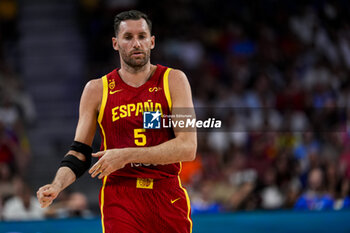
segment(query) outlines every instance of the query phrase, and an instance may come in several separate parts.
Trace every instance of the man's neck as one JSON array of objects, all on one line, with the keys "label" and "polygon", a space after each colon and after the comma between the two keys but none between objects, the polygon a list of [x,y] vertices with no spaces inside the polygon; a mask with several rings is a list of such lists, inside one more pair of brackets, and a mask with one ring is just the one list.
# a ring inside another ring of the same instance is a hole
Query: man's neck
[{"label": "man's neck", "polygon": [[136,69],[125,64],[121,64],[121,69],[118,71],[119,75],[124,82],[130,86],[134,87],[138,87],[142,85],[147,82],[147,81],[153,74],[156,69],[156,66],[149,63],[148,62],[145,66],[141,67],[138,69]]}]

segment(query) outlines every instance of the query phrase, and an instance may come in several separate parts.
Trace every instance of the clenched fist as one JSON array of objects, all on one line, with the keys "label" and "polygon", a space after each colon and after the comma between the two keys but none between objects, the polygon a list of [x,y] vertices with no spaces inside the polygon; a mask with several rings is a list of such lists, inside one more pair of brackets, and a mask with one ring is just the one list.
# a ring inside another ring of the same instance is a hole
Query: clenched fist
[{"label": "clenched fist", "polygon": [[42,209],[43,208],[48,207],[58,195],[60,193],[60,189],[54,185],[52,184],[48,184],[46,185],[41,187],[37,192],[37,197]]}]

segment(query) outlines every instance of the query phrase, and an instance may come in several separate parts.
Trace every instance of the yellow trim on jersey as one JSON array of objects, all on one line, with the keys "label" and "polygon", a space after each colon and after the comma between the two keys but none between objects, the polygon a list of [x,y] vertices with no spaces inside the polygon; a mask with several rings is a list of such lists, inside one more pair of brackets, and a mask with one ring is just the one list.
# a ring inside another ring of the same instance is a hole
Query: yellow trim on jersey
[{"label": "yellow trim on jersey", "polygon": [[[106,104],[108,96],[108,86],[107,77],[106,75],[102,77],[103,87],[103,93],[101,105],[98,117],[98,122],[103,136],[103,140],[104,150],[107,150],[106,136],[102,125],[102,121]],[[101,214],[101,220],[103,233],[105,233],[104,218],[104,214],[103,210],[104,204],[104,191],[107,179],[107,176],[105,176],[103,180],[103,183],[101,191],[101,204],[100,208]]]},{"label": "yellow trim on jersey", "polygon": [[107,101],[108,93],[108,86],[107,77],[106,75],[102,77],[103,89],[103,93],[101,105],[98,117],[98,122],[101,122],[103,117],[105,106]]},{"label": "yellow trim on jersey", "polygon": [[179,162],[180,166],[178,174],[179,176],[182,170],[182,162],[181,161]]},{"label": "yellow trim on jersey", "polygon": [[167,69],[164,74],[163,78],[163,82],[164,90],[167,101],[170,111],[171,111],[172,107],[172,103],[171,98],[169,86],[169,80],[167,79],[169,79],[168,75],[169,77],[169,73],[171,69],[172,68],[167,68]]},{"label": "yellow trim on jersey", "polygon": [[106,104],[108,96],[108,86],[107,77],[106,75],[102,77],[103,87],[103,93],[101,105],[98,117],[98,122],[100,126],[101,132],[102,132],[104,141],[103,140],[104,146],[104,150],[108,149],[107,148],[106,138],[104,130],[102,125],[102,121]]},{"label": "yellow trim on jersey", "polygon": [[188,207],[187,218],[189,220],[190,224],[190,233],[192,233],[192,229],[193,225],[192,221],[190,217],[190,209],[191,211],[190,200],[188,194],[185,188],[182,187],[180,176],[178,176],[179,184],[180,188],[184,191],[186,197],[187,207]]},{"label": "yellow trim on jersey", "polygon": [[107,176],[105,176],[103,180],[103,185],[101,191],[101,205],[100,209],[101,213],[101,220],[103,233],[105,233],[104,218],[104,214],[103,210],[104,204],[104,191],[107,179]]},{"label": "yellow trim on jersey", "polygon": [[190,216],[190,212],[191,208],[190,205],[190,201],[189,196],[186,189],[184,188],[183,187],[181,181],[180,176],[179,176],[182,170],[182,162],[178,162],[180,163],[180,168],[178,174],[179,185],[180,187],[184,192],[186,197],[187,207],[188,207],[187,218],[189,220],[190,224],[190,233],[192,233],[193,224],[191,219]]}]

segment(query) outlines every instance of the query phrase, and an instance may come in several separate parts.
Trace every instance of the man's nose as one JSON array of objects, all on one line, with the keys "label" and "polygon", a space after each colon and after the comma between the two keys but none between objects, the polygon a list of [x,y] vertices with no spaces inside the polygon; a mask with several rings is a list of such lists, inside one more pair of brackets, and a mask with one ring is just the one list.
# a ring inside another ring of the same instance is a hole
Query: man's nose
[{"label": "man's nose", "polygon": [[140,41],[138,39],[134,39],[133,43],[133,47],[136,48],[140,48],[141,46]]}]

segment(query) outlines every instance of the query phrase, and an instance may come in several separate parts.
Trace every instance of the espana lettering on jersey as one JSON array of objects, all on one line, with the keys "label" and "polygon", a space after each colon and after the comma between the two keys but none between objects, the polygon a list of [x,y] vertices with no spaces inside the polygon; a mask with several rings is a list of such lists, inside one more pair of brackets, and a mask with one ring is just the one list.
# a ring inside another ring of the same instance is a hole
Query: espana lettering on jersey
[{"label": "espana lettering on jersey", "polygon": [[117,106],[113,108],[112,109],[112,120],[113,122],[118,120],[122,118],[141,115],[145,111],[159,111],[163,116],[162,108],[161,104],[152,102],[152,100],[148,100],[147,102],[142,102],[132,103],[124,105]]}]

